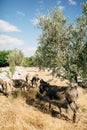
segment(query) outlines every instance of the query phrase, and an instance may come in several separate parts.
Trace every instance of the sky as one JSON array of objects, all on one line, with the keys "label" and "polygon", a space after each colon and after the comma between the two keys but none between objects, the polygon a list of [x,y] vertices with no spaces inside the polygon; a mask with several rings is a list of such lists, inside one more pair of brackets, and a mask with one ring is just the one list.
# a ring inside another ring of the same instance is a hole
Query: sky
[{"label": "sky", "polygon": [[0,50],[9,50],[18,49],[22,51],[24,55],[25,56],[29,57],[34,55],[36,50],[38,46],[38,39],[41,34],[41,32],[40,28],[37,27],[37,23],[38,19],[37,18],[38,14],[46,14],[52,10],[53,8],[58,7],[63,11],[64,15],[68,18],[71,23],[75,23],[76,22],[76,18],[80,16],[82,12],[82,8],[81,3],[83,3],[87,1],[85,0],[0,0]]}]

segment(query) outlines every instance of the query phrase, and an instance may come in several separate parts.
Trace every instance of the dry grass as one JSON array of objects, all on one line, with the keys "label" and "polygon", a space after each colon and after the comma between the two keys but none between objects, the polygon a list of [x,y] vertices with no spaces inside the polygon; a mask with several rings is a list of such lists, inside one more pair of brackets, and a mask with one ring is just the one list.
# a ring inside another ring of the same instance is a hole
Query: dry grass
[{"label": "dry grass", "polygon": [[[36,97],[38,90],[36,89],[31,89],[29,93],[27,95],[26,93],[18,94],[17,97],[13,96],[12,95],[7,98],[1,94],[0,97],[0,130],[87,130],[87,92],[81,88],[78,88],[79,96],[78,102],[79,108],[78,112],[77,113],[77,119],[76,123],[72,123],[72,121],[70,120],[66,121],[64,117],[59,119],[60,118],[55,115],[56,116],[52,116],[52,113],[47,113],[45,110],[47,106],[48,108],[48,103],[44,103],[44,101],[41,101],[37,98]],[[46,72],[42,71],[43,72],[38,72],[40,77],[47,81],[48,80],[51,82],[49,83],[60,85],[66,85],[66,82],[68,81],[63,81],[63,82],[58,79],[51,80],[52,77]],[[54,110],[58,111],[58,109],[53,106]],[[36,72],[35,72],[31,71],[31,74],[38,73]],[[63,114],[66,115],[65,111],[63,109]],[[27,73],[27,70],[26,71]]]}]

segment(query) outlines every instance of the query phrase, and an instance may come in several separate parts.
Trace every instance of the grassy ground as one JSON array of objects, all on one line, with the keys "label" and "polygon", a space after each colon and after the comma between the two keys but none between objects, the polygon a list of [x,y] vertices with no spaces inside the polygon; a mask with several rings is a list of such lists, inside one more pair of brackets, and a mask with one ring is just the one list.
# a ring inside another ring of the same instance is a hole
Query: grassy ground
[{"label": "grassy ground", "polygon": [[[47,111],[48,107],[48,103],[43,101],[40,101],[37,97],[38,89],[31,89],[29,93],[22,93],[21,95],[20,91],[17,95],[17,97],[13,95],[14,96],[10,95],[8,98],[0,94],[0,130],[87,130],[87,91],[79,87],[78,88],[79,95],[78,102],[79,108],[77,114],[77,118],[76,123],[72,123],[71,117],[71,113],[70,110],[68,114],[67,115],[64,109],[63,112],[63,116],[60,118],[59,119],[58,112],[59,112],[57,108],[54,106],[52,106],[53,110],[49,113]],[[47,72],[41,71],[43,72],[38,72],[40,77],[47,81],[48,80],[49,80],[51,84],[62,85],[66,85],[66,82],[68,81],[60,81],[59,79],[55,79],[51,80],[52,78]],[[37,73],[37,72],[33,71],[31,71],[31,74]]]}]

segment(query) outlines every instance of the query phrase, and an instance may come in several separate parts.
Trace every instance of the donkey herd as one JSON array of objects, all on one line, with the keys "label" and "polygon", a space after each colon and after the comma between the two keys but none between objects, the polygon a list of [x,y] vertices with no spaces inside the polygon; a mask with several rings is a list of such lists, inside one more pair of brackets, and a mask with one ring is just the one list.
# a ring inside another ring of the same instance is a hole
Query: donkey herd
[{"label": "donkey herd", "polygon": [[52,85],[45,81],[36,74],[35,77],[34,75],[30,81],[30,76],[28,73],[25,78],[25,80],[21,79],[11,79],[11,81],[9,82],[3,81],[5,80],[0,79],[0,93],[2,93],[6,96],[7,96],[17,89],[20,89],[22,91],[30,92],[28,91],[32,88],[38,88],[38,91],[41,95],[46,97],[49,103],[49,107],[48,111],[50,111],[51,107],[51,105],[57,106],[59,109],[60,116],[62,115],[61,112],[61,108],[65,108],[66,112],[67,111],[69,107],[71,109],[73,113],[73,115],[72,119],[74,123],[76,120],[76,113],[78,109],[77,103],[78,93],[77,88],[77,84],[71,84],[66,87],[67,86],[62,86],[62,87],[54,85]]}]

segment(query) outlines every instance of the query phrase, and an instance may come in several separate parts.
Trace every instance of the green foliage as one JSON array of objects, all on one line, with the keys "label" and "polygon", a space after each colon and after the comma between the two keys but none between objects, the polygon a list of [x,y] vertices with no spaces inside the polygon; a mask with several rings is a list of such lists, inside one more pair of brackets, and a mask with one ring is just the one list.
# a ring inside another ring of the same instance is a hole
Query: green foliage
[{"label": "green foliage", "polygon": [[[38,49],[36,53],[37,60],[41,66],[42,65],[44,67],[48,67],[52,68],[57,66],[60,65],[57,55],[58,53],[58,49],[60,45],[62,34],[63,36],[62,32],[64,32],[64,29],[63,28],[66,22],[66,20],[63,14],[59,8],[54,8],[56,9],[52,10],[51,14],[45,15],[40,16],[38,22],[39,20],[39,25],[43,31],[41,36],[39,38],[39,45]],[[38,57],[40,58],[38,61]]]},{"label": "green foliage", "polygon": [[22,52],[20,51],[22,50],[15,49],[9,53],[8,58],[8,59],[10,70],[13,76],[15,70],[15,66],[20,66],[22,63],[24,57]]},{"label": "green foliage", "polygon": [[11,74],[13,75],[15,71],[15,64],[14,63],[10,63],[10,66],[9,64]]},{"label": "green foliage", "polygon": [[87,80],[87,2],[83,4],[82,5],[83,9],[83,13],[77,20],[77,25],[79,34],[78,38],[80,38],[77,40],[81,42],[81,47],[78,57],[79,61],[78,59],[79,62],[78,63],[79,68],[81,68],[82,72],[82,77]]},{"label": "green foliage", "polygon": [[31,67],[35,66],[34,57],[32,56],[30,57],[25,57],[23,62],[22,65],[26,67]]},{"label": "green foliage", "polygon": [[42,66],[46,66],[44,64],[44,56],[42,52],[43,52],[43,48],[39,47],[38,48],[35,55],[36,66],[39,66],[40,69]]},{"label": "green foliage", "polygon": [[10,51],[8,51],[2,50],[4,51],[0,51],[0,67],[4,67],[9,65],[8,60],[7,62],[7,58],[8,56]]},{"label": "green foliage", "polygon": [[24,56],[21,50],[15,49],[13,51],[12,50],[8,56],[8,60],[9,64],[13,63],[12,64],[14,63],[16,66],[20,66],[23,60]]},{"label": "green foliage", "polygon": [[[73,81],[78,82],[77,79],[78,76],[82,76],[83,74],[87,74],[87,2],[82,5],[83,9],[83,13],[82,14],[77,20],[77,24],[74,28],[74,26],[70,24],[69,25],[62,11],[57,8],[53,9],[51,13],[46,15],[43,15],[39,16],[38,20],[39,22],[39,26],[42,30],[42,33],[40,37],[39,38],[39,44],[38,48],[36,52],[36,59],[37,65],[43,67],[47,67],[53,69],[53,70],[57,68],[57,67],[61,68],[62,67],[65,69],[64,78],[66,78],[70,80],[70,81],[75,80]],[[55,70],[54,72],[56,72]]]}]

